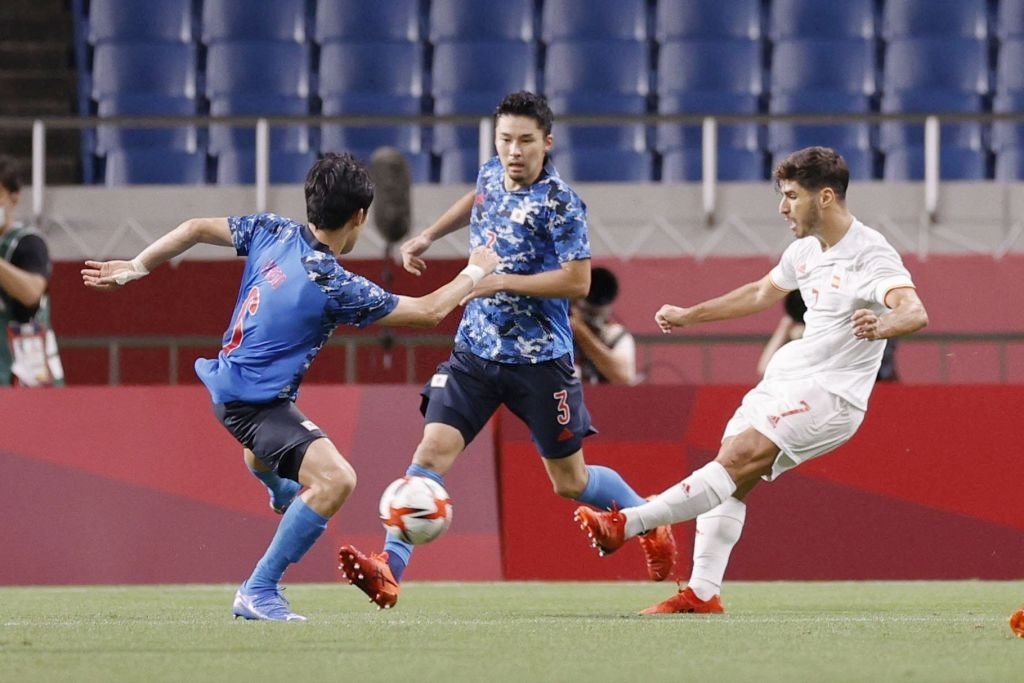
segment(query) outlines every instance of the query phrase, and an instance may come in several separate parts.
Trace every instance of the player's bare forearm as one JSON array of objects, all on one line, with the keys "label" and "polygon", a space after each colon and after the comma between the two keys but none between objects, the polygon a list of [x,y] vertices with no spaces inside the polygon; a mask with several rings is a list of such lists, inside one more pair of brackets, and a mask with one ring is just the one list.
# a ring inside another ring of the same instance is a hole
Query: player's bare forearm
[{"label": "player's bare forearm", "polygon": [[892,309],[879,317],[867,309],[860,309],[851,316],[855,337],[871,340],[887,339],[913,333],[928,325],[928,316],[924,306],[914,289],[909,287],[903,287],[889,291],[884,302]]},{"label": "player's bare forearm", "polygon": [[669,305],[663,306],[655,315],[656,322],[663,332],[670,332],[672,328],[739,318],[762,311],[779,302],[785,296],[786,292],[776,287],[767,275],[760,280],[743,285],[723,295],[686,308]]},{"label": "player's bare forearm", "polygon": [[399,296],[399,303],[393,311],[378,322],[383,325],[394,326],[432,327],[437,325],[469,295],[473,288],[488,280],[500,261],[494,251],[488,247],[477,247],[471,254],[467,268],[460,272],[453,280],[430,293],[420,297]]},{"label": "player's bare forearm", "polygon": [[132,260],[86,261],[82,271],[83,283],[90,288],[105,290],[115,288],[146,275],[154,268],[186,251],[197,244],[203,243],[221,246],[233,246],[232,238],[226,218],[198,218],[185,221],[149,245]]},{"label": "player's bare forearm", "polygon": [[499,273],[483,282],[473,290],[471,298],[490,296],[499,291],[503,291],[518,295],[545,298],[556,298],[577,299],[585,297],[590,287],[590,261],[585,259],[563,263],[559,269],[539,273],[525,274]]}]

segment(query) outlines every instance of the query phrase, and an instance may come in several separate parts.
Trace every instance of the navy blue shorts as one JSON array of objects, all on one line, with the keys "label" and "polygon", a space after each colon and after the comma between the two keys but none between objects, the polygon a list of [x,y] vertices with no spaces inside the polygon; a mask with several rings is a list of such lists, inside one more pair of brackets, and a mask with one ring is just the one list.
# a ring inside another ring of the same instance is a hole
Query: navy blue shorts
[{"label": "navy blue shorts", "polygon": [[422,390],[421,412],[427,423],[444,423],[459,430],[468,445],[502,404],[506,406],[529,427],[534,444],[543,457],[555,459],[573,454],[581,448],[583,438],[595,433],[589,413],[584,405],[582,384],[575,374],[568,356],[542,363],[514,365],[489,361],[464,350],[454,350],[448,361],[442,363]]},{"label": "navy blue shorts", "polygon": [[282,399],[268,403],[256,404],[237,401],[214,405],[214,411],[218,419],[243,446],[251,450],[262,463],[283,477],[298,481],[298,473],[308,446],[313,441],[327,436],[316,425],[302,414],[290,399]]}]

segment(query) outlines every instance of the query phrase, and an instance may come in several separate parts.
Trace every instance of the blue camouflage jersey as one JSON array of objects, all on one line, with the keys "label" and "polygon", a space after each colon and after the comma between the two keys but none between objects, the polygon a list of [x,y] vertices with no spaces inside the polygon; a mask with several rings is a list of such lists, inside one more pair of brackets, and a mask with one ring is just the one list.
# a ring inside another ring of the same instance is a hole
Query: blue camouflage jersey
[{"label": "blue camouflage jersey", "polygon": [[[490,244],[501,260],[496,272],[527,275],[559,269],[562,263],[591,258],[585,203],[560,177],[549,160],[539,179],[528,188],[510,192],[504,188],[504,170],[497,156],[480,167],[470,225],[470,249]],[[501,291],[492,296],[474,299],[466,307],[456,337],[456,345],[486,359],[509,364],[529,364],[552,360],[573,352],[573,341],[569,321],[569,301],[565,298],[544,298],[519,295]]]},{"label": "blue camouflage jersey", "polygon": [[308,226],[270,213],[228,218],[234,246],[238,255],[247,257],[231,324],[223,336],[223,346],[216,359],[198,359],[195,364],[197,374],[209,390],[214,403],[237,401],[260,403],[282,398],[295,400],[300,382],[315,357],[338,325],[347,324],[363,327],[390,313],[398,303],[398,297],[363,277],[347,272],[327,246],[316,240]]}]

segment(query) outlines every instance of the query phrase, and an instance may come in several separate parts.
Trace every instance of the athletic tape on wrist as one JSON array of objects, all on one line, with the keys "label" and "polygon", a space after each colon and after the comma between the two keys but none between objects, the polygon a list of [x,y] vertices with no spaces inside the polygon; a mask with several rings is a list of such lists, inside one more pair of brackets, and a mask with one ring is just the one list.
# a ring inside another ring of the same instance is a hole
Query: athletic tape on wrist
[{"label": "athletic tape on wrist", "polygon": [[131,270],[124,270],[117,273],[114,277],[117,285],[122,286],[130,281],[139,279],[149,274],[148,270],[138,256],[131,261]]},{"label": "athletic tape on wrist", "polygon": [[474,288],[486,274],[483,268],[474,264],[469,264],[460,271],[460,275],[465,275],[471,278]]}]

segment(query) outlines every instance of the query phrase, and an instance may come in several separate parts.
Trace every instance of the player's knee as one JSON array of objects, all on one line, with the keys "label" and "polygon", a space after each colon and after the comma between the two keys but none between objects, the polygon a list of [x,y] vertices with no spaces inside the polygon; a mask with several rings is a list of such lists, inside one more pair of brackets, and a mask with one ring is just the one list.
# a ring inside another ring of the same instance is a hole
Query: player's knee
[{"label": "player's knee", "polygon": [[335,509],[340,508],[355,489],[357,482],[357,477],[353,468],[346,463],[321,471],[310,486],[316,496]]},{"label": "player's knee", "polygon": [[561,497],[572,500],[578,500],[586,487],[586,480],[576,477],[570,478],[560,479],[553,481],[553,489],[555,493]]}]

